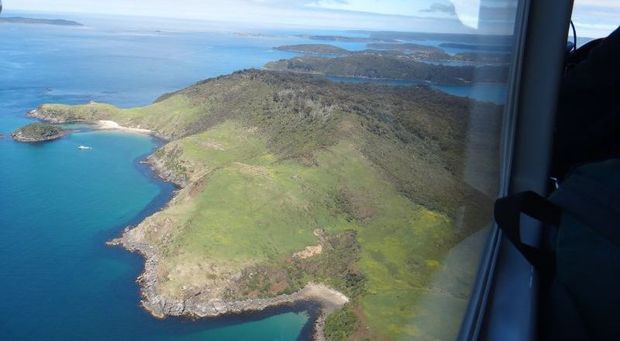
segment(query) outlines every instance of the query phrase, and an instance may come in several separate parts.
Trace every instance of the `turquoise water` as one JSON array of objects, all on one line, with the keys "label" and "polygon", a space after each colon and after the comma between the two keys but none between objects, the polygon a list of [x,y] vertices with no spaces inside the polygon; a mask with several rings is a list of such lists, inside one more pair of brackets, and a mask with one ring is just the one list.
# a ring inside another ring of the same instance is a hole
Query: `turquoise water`
[{"label": "turquoise water", "polygon": [[[0,193],[0,300],[0,339],[109,339],[212,340],[252,338],[267,340],[291,340],[298,336],[307,319],[306,313],[287,313],[243,324],[240,319],[225,319],[195,323],[179,320],[158,321],[143,312],[138,305],[138,287],[133,283],[142,266],[141,258],[121,250],[105,247],[104,242],[115,236],[127,223],[135,222],[140,215],[161,205],[171,193],[171,186],[153,180],[147,169],[133,162],[153,149],[155,141],[147,137],[106,132],[85,132],[72,135],[56,142],[40,145],[23,145],[6,140],[0,141],[0,154],[2,158]],[[80,151],[77,147],[83,144],[94,148],[89,151]]]},{"label": "turquoise water", "polygon": [[[254,66],[285,55],[274,53],[270,47],[280,41],[236,39],[230,34],[177,33],[145,36],[106,28],[100,30],[92,27],[74,29],[48,26],[0,25],[0,133],[5,135],[0,145],[0,339],[7,340],[294,340],[307,334],[308,314],[300,308],[255,315],[196,321],[178,319],[156,320],[139,307],[139,292],[135,280],[143,268],[142,258],[121,249],[105,247],[105,242],[119,234],[126,225],[135,223],[164,204],[172,193],[173,187],[155,179],[148,169],[137,162],[156,148],[158,142],[146,136],[106,132],[81,132],[47,144],[30,145],[14,143],[8,135],[12,130],[31,121],[24,117],[25,112],[45,102],[79,103],[91,100],[106,101],[122,106],[145,105],[162,93],[182,87],[203,78]],[[92,146],[92,150],[80,151],[78,145]]]}]

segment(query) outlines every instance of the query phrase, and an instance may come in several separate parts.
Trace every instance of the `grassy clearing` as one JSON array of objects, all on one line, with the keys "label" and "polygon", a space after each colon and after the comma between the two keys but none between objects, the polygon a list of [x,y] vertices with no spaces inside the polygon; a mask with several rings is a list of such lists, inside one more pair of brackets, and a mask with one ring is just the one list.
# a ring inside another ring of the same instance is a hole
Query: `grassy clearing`
[{"label": "grassy clearing", "polygon": [[[317,153],[314,166],[307,166],[296,160],[278,160],[257,137],[239,124],[229,121],[204,133],[174,142],[165,148],[180,146],[183,153],[177,157],[205,172],[198,189],[186,188],[173,208],[162,212],[163,216],[170,215],[181,226],[164,245],[171,269],[181,269],[208,259],[208,263],[229,264],[228,270],[216,275],[228,276],[228,272],[242,271],[251,265],[273,265],[262,272],[270,273],[275,268],[286,267],[286,261],[293,253],[320,242],[312,232],[321,228],[331,235],[351,230],[355,231],[361,250],[356,266],[365,277],[365,292],[356,297],[355,304],[361,304],[371,330],[392,338],[417,335],[407,326],[416,313],[415,302],[424,292],[429,276],[440,267],[445,251],[459,238],[447,216],[414,204],[398,191],[364,155],[351,142],[343,142]],[[342,280],[332,280],[317,272],[302,274],[290,270],[284,279],[290,283],[273,293],[285,293],[289,287],[303,286],[306,282],[320,280],[329,282],[345,293],[348,289]],[[170,288],[179,288],[192,283],[197,286],[205,285],[189,270],[181,274],[177,272],[166,284]],[[269,283],[264,283],[251,288],[258,290]],[[269,287],[260,293],[270,294]]]}]

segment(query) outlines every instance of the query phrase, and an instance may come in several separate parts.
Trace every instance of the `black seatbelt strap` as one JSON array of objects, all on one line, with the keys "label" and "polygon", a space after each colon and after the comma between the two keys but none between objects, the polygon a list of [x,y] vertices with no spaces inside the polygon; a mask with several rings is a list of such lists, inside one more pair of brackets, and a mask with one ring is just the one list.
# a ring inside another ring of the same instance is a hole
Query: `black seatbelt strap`
[{"label": "black seatbelt strap", "polygon": [[498,225],[508,238],[532,265],[538,269],[549,274],[553,273],[554,263],[554,255],[551,251],[538,248],[525,244],[521,239],[521,213],[525,214],[546,224],[550,225],[559,226],[562,213],[561,209],[543,197],[534,192],[528,191],[497,200],[495,204],[495,218]]}]

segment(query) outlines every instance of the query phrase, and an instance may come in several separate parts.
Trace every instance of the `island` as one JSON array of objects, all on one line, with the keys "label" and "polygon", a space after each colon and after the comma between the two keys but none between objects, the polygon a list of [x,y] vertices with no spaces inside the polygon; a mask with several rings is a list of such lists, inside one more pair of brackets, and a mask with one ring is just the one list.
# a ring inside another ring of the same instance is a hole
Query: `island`
[{"label": "island", "polygon": [[18,129],[12,133],[12,138],[18,142],[31,143],[44,142],[53,140],[58,139],[64,136],[65,132],[63,128],[55,125],[42,123],[33,123]]},{"label": "island", "polygon": [[61,19],[44,19],[36,18],[14,17],[0,17],[0,23],[15,24],[41,24],[45,25],[68,26],[84,26],[80,23],[79,22]]},{"label": "island", "polygon": [[[440,274],[465,272],[475,267],[443,264],[443,259],[454,246],[488,224],[493,200],[464,181],[468,124],[473,107],[485,123],[484,128],[473,132],[479,139],[495,139],[501,123],[501,107],[445,94],[423,86],[395,87],[378,85],[338,83],[307,74],[261,70],[246,70],[204,81],[163,96],[147,107],[125,108],[93,102],[82,105],[44,104],[29,115],[53,123],[115,121],[121,126],[148,129],[167,142],[146,159],[160,177],[179,186],[174,198],[162,209],[135,226],[126,228],[120,237],[109,242],[144,256],[145,268],[139,279],[142,306],[154,316],[210,317],[249,312],[311,301],[321,308],[314,322],[315,338],[331,340],[355,339],[443,339],[456,334],[460,326],[443,321],[459,321],[458,312],[446,311],[430,316],[425,302],[433,299],[451,306],[466,306],[471,283],[464,279],[438,285],[433,279]],[[483,154],[476,161],[496,170],[495,156]],[[428,335],[425,326],[436,325],[441,334]]]}]

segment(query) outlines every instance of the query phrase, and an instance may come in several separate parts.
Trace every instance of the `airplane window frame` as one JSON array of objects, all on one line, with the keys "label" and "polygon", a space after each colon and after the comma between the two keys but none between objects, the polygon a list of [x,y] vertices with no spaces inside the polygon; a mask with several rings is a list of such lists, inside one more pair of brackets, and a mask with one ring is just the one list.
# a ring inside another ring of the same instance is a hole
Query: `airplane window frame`
[{"label": "airplane window frame", "polygon": [[[504,113],[504,124],[502,134],[500,197],[525,190],[533,190],[545,195],[548,184],[547,173],[551,150],[551,138],[566,44],[573,5],[573,0],[562,3],[520,0],[515,23],[512,68],[509,81],[509,96]],[[495,224],[490,234],[481,262],[476,281],[459,335],[458,340],[519,340],[536,338],[536,308],[537,274],[533,268],[502,234]],[[535,221],[527,220],[531,234],[527,239],[536,240],[539,236]],[[520,304],[515,304],[514,297],[519,297]]]}]

